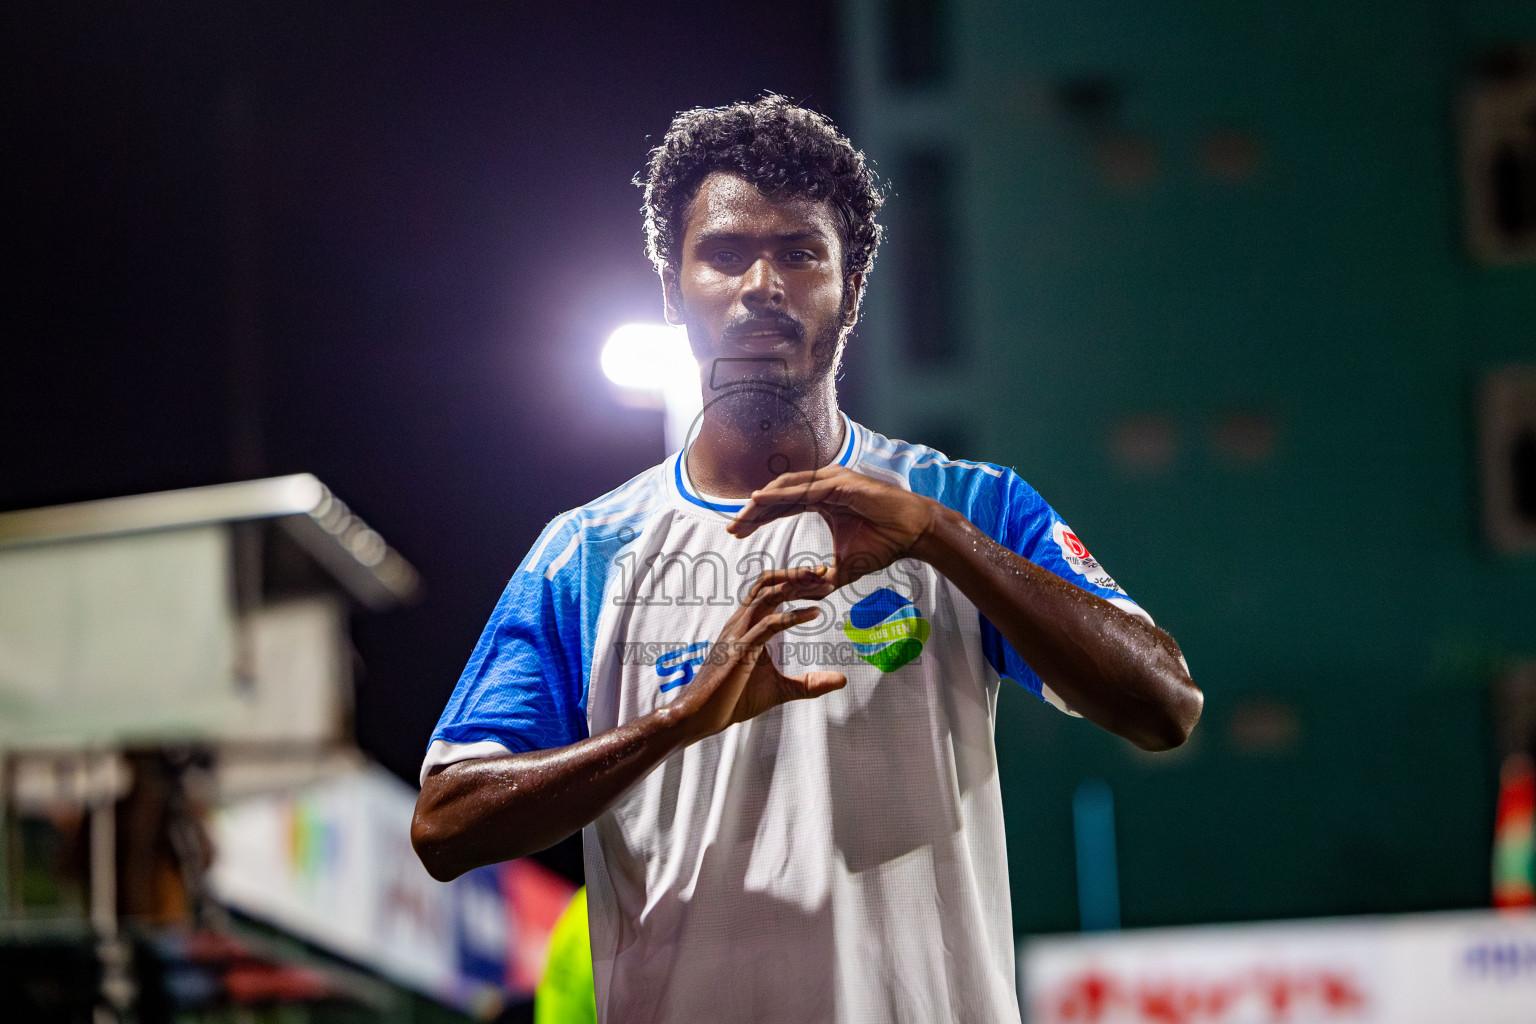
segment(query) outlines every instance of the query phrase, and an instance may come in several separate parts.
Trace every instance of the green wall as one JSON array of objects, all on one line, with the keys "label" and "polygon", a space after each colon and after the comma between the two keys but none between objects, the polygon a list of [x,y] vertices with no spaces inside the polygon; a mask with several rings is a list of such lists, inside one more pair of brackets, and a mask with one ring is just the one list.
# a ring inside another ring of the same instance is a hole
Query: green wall
[{"label": "green wall", "polygon": [[[1492,40],[1536,41],[1536,3],[1287,2],[1036,0],[939,5],[935,33],[949,54],[936,80],[892,83],[887,1],[845,6],[847,128],[893,182],[889,240],[873,279],[854,361],[857,412],[874,428],[1016,467],[1063,514],[1112,573],[1181,643],[1208,702],[1204,720],[1188,748],[1155,758],[1010,692],[998,716],[1017,930],[1028,933],[1077,927],[1070,794],[1083,778],[1108,779],[1116,796],[1123,919],[1133,925],[1484,905],[1495,777],[1487,685],[1511,659],[1536,656],[1536,558],[1495,555],[1479,535],[1474,390],[1483,370],[1507,362],[1536,362],[1536,267],[1481,268],[1463,254],[1453,106],[1471,62]],[[954,313],[947,358],[924,361],[904,328],[900,267],[907,260],[925,197],[902,194],[902,165],[937,148],[954,171]],[[1211,136],[1247,139],[1254,160],[1247,176],[1213,173],[1203,154]],[[1221,429],[1234,417],[1272,429],[1269,453],[1247,458],[1224,450]],[[1116,437],[1147,420],[1162,463],[1118,457]],[[1108,177],[1103,152],[1131,153]]]}]

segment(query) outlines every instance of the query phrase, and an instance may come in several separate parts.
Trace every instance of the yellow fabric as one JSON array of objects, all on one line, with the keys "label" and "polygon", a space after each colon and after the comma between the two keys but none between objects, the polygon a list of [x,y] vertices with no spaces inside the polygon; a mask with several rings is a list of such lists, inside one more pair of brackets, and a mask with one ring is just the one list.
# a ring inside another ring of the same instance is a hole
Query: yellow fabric
[{"label": "yellow fabric", "polygon": [[552,931],[546,970],[535,994],[534,1024],[596,1024],[595,992],[588,920],[587,891],[583,886],[577,892]]}]

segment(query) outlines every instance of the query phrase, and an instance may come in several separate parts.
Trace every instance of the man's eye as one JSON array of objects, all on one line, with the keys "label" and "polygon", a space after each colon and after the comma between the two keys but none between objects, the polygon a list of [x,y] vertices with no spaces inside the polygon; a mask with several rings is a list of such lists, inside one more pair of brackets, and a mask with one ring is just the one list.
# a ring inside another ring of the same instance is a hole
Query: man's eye
[{"label": "man's eye", "polygon": [[739,255],[733,251],[725,250],[715,251],[711,256],[711,262],[720,265],[729,265],[739,260]]},{"label": "man's eye", "polygon": [[792,250],[785,254],[785,258],[790,262],[808,262],[816,260],[815,254],[805,250]]}]

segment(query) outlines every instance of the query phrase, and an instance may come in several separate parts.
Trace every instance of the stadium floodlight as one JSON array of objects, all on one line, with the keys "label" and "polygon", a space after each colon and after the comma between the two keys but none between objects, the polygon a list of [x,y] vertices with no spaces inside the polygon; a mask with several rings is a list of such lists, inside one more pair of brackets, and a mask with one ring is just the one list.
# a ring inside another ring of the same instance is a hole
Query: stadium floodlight
[{"label": "stadium floodlight", "polygon": [[604,374],[620,391],[620,398],[632,404],[665,409],[665,445],[668,454],[682,448],[688,431],[702,409],[699,369],[689,346],[685,328],[661,324],[631,323],[615,328],[605,344],[599,360]]}]

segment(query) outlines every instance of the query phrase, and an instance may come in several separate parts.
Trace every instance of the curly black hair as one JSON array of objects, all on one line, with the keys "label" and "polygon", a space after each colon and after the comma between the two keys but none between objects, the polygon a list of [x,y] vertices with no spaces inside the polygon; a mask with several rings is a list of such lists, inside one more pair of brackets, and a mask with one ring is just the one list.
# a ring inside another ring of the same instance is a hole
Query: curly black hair
[{"label": "curly black hair", "polygon": [[644,212],[647,255],[659,270],[669,265],[676,269],[682,260],[678,249],[689,208],[706,176],[719,170],[734,173],[755,185],[765,196],[825,200],[830,204],[843,248],[844,276],[871,271],[882,230],[875,218],[885,199],[885,191],[864,158],[825,116],[797,105],[780,95],[766,92],[759,100],[713,108],[698,108],[677,114],[660,144],[650,152],[645,170],[634,181],[644,189]]}]

